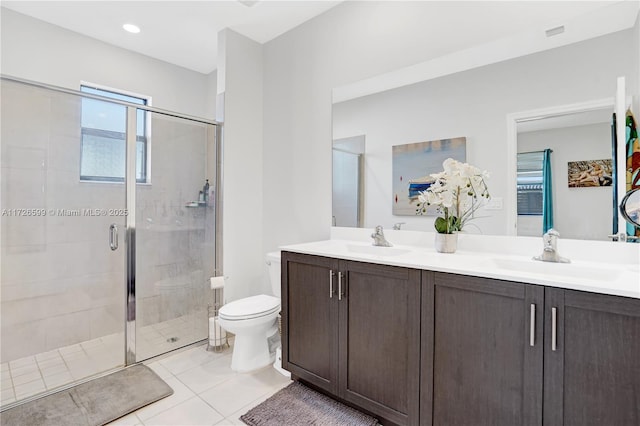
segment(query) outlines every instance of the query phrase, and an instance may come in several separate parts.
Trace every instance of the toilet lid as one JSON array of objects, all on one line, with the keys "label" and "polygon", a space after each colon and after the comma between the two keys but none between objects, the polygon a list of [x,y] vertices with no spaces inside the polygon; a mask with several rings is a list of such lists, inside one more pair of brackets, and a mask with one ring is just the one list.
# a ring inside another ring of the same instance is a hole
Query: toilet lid
[{"label": "toilet lid", "polygon": [[233,320],[234,319],[248,319],[267,315],[280,310],[280,299],[276,297],[265,295],[258,295],[231,302],[221,307],[219,311],[219,317]]}]

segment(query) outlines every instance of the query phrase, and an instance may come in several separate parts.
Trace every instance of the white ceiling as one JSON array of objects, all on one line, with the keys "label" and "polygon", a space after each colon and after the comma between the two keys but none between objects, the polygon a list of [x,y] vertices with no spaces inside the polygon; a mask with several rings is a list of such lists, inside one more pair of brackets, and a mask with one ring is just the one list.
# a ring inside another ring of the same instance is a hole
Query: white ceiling
[{"label": "white ceiling", "polygon": [[[221,29],[230,28],[260,43],[265,43],[342,2],[340,1],[283,1],[265,0],[248,7],[235,0],[197,1],[3,1],[0,5],[15,11],[135,52],[141,53],[164,61],[206,74],[216,69],[217,55],[217,34]],[[142,28],[139,34],[126,33],[121,26],[126,23],[132,23]]]},{"label": "white ceiling", "polygon": [[[230,28],[260,43],[265,43],[337,5],[342,1],[276,0],[263,0],[248,8],[237,0],[197,1],[60,1],[1,0],[2,6],[33,17],[106,42],[202,73],[208,73],[216,69],[217,49],[217,33],[224,28]],[[563,23],[569,19],[611,4],[611,1],[549,1],[541,2],[521,1],[481,2],[445,1],[422,1],[419,16],[410,18],[414,25],[408,25],[417,34],[411,34],[416,38],[441,39],[433,47],[435,56],[445,55],[452,50],[469,48],[483,40],[500,38],[521,32],[525,28],[549,28]],[[134,35],[121,30],[123,23],[133,23],[141,27],[142,33]],[[403,26],[402,22],[377,22],[382,32]],[[415,20],[423,23],[416,30]],[[386,19],[393,21],[392,12]]]}]

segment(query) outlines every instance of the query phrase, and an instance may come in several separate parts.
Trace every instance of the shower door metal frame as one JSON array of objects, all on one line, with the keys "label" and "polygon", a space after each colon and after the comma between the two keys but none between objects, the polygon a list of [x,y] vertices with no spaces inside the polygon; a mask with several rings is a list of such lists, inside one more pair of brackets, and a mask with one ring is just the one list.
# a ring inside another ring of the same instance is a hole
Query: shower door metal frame
[{"label": "shower door metal frame", "polygon": [[[141,110],[190,121],[215,126],[216,166],[215,199],[215,247],[214,270],[222,276],[222,205],[223,123],[213,120],[174,112],[146,105],[141,105],[57,86],[28,80],[16,77],[0,74],[1,79],[39,88],[72,95],[121,105],[125,107],[127,112],[126,132],[125,202],[128,213],[126,217],[125,270],[126,295],[125,304],[125,367],[135,364],[136,360],[136,225],[136,149],[137,109]],[[48,395],[47,391],[42,396]]]}]

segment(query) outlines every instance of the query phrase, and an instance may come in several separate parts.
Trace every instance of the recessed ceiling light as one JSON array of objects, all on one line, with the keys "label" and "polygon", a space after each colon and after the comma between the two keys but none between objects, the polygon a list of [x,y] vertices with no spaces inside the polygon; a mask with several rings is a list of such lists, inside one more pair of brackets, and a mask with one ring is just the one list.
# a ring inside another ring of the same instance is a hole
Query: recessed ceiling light
[{"label": "recessed ceiling light", "polygon": [[128,32],[136,34],[141,32],[139,31],[141,31],[139,27],[133,24],[124,24],[122,28]]}]

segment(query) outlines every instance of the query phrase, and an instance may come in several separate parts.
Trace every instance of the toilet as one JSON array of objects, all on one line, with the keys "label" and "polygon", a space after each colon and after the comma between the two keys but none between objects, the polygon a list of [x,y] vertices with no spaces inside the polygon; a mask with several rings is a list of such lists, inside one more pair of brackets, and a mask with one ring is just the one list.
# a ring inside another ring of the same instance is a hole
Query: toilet
[{"label": "toilet", "polygon": [[218,322],[222,328],[231,333],[235,334],[235,338],[231,366],[232,370],[239,372],[248,372],[268,365],[274,362],[275,354],[270,353],[268,338],[278,332],[277,319],[280,309],[280,252],[271,252],[266,255],[266,262],[268,266],[270,283],[275,296],[263,295],[252,296],[234,301],[222,306],[218,313]]}]

